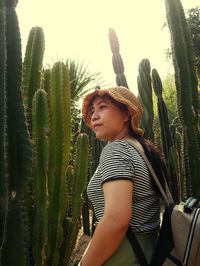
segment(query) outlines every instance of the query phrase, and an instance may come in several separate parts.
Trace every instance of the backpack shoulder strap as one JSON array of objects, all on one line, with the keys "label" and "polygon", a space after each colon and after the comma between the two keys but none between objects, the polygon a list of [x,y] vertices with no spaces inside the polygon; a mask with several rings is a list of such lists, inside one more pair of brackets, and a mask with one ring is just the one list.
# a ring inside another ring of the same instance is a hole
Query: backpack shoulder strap
[{"label": "backpack shoulder strap", "polygon": [[170,191],[167,183],[165,179],[165,192],[161,185],[156,175],[154,170],[151,165],[147,157],[146,156],[144,151],[140,143],[135,139],[129,138],[130,139],[125,139],[125,141],[132,145],[140,154],[146,163],[147,166],[158,188],[164,199],[167,204],[168,205],[174,202]]},{"label": "backpack shoulder strap", "polygon": [[149,266],[148,262],[147,261],[143,251],[134,233],[135,232],[132,232],[130,225],[129,225],[127,233],[127,237],[136,255],[136,258],[137,256],[139,263],[140,261],[141,266]]}]

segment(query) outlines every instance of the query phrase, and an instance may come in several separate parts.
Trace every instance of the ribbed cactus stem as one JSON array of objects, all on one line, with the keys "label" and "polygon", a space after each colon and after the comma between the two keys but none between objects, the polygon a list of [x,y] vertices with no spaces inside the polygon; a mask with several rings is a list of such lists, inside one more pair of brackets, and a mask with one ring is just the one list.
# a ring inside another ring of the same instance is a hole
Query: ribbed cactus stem
[{"label": "ribbed cactus stem", "polygon": [[[75,219],[79,218],[80,214],[80,210],[82,193],[85,188],[87,180],[88,165],[89,151],[89,141],[87,135],[82,133],[78,136],[77,141],[77,147],[75,159],[74,172],[74,176],[72,182],[72,218]],[[79,199],[78,201],[77,197],[78,195]]]},{"label": "ribbed cactus stem", "polygon": [[183,128],[183,143],[182,147],[183,163],[185,178],[192,181],[192,195],[200,195],[200,181],[199,177],[200,167],[200,135],[198,125],[198,115],[200,107],[197,78],[193,59],[192,41],[182,5],[180,0],[165,0],[166,7],[167,19],[170,31],[171,39],[172,52],[175,71],[175,76],[177,95],[179,117]]},{"label": "ribbed cactus stem", "polygon": [[89,152],[89,141],[88,136],[84,133],[80,133],[77,139],[76,150],[74,168],[74,172],[72,176],[71,185],[71,212],[72,210],[71,217],[67,218],[66,225],[66,234],[65,247],[63,247],[63,255],[65,263],[69,262],[68,261],[77,239],[79,228],[79,221],[81,213],[82,205],[83,201],[82,194],[86,187],[87,180],[88,174]]},{"label": "ribbed cactus stem", "polygon": [[0,0],[0,34],[1,38],[0,45],[0,70],[1,68],[0,75],[0,137],[0,192],[0,196],[1,200],[0,207],[0,262],[1,260],[1,255],[2,249],[5,239],[6,229],[6,225],[8,209],[8,199],[7,180],[7,176],[6,169],[7,171],[6,160],[6,140],[7,142],[6,133],[6,34],[5,28],[6,26],[6,22],[5,11],[4,0]]},{"label": "ribbed cactus stem", "polygon": [[45,44],[43,29],[40,27],[33,27],[30,31],[26,48],[25,56],[23,64],[23,68],[22,85],[24,97],[24,102],[26,109],[28,119],[30,126],[31,124],[31,113],[32,103],[33,97],[36,91],[36,90],[40,88],[41,76],[43,58],[44,54]]},{"label": "ribbed cactus stem", "polygon": [[48,173],[49,155],[49,129],[50,131],[49,116],[48,103],[47,94],[44,90],[38,89],[33,98],[33,106],[32,110],[33,122],[32,131],[33,129],[32,138],[33,136],[34,159],[35,193],[35,203],[36,207],[34,225],[34,235],[33,233],[34,240],[33,247],[34,257],[36,265],[45,265],[46,256],[45,251],[47,243],[48,214],[48,181],[47,177]]},{"label": "ribbed cactus stem", "polygon": [[141,124],[144,130],[144,137],[153,141],[154,138],[153,133],[153,120],[154,116],[153,109],[152,90],[151,81],[150,69],[151,71],[150,63],[148,59],[143,59],[140,63],[138,68],[139,74],[137,80],[138,84],[138,88],[139,98],[143,104],[144,108],[144,110],[143,115],[141,120]]},{"label": "ribbed cactus stem", "polygon": [[[188,125],[189,123],[193,124],[194,119],[198,119],[199,104],[198,89],[198,84],[193,58],[192,40],[189,31],[183,8],[180,0],[165,0],[167,13],[167,18],[171,36],[171,43],[174,65],[176,73],[176,87],[177,91],[178,107],[180,119],[182,124]],[[194,117],[192,121],[190,117]],[[183,104],[186,102],[187,100],[187,104]]]},{"label": "ribbed cactus stem", "polygon": [[26,122],[24,109],[21,94],[21,74],[22,70],[21,49],[20,33],[19,29],[18,20],[15,9],[16,1],[5,1],[6,5],[6,30],[7,56],[6,60],[7,64],[6,74],[7,102],[7,127],[6,127],[8,138],[8,157],[7,155],[8,172],[9,206],[8,221],[7,225],[6,240],[3,249],[1,265],[24,265],[27,260],[26,256],[28,252],[25,248],[29,245],[26,237],[29,232],[30,233],[27,222],[27,217],[24,217],[25,213],[22,207],[22,199],[26,189],[26,185],[30,177],[32,166],[32,148]]},{"label": "ribbed cactus stem", "polygon": [[59,257],[59,251],[63,237],[63,230],[62,228],[64,219],[66,212],[66,196],[65,177],[66,167],[69,159],[70,151],[70,136],[71,128],[70,103],[71,99],[70,94],[70,86],[69,75],[66,67],[61,61],[54,64],[51,75],[50,98],[50,111],[51,121],[50,144],[49,174],[49,180],[48,184],[49,192],[49,215],[48,254],[48,265],[58,265]]},{"label": "ribbed cactus stem", "polygon": [[110,28],[108,33],[110,45],[111,50],[113,55],[112,56],[112,62],[114,71],[116,75],[116,84],[119,86],[124,86],[128,88],[128,86],[124,72],[124,66],[123,62],[119,49],[119,42],[116,34],[114,30],[115,29]]},{"label": "ribbed cactus stem", "polygon": [[165,156],[167,160],[169,156],[169,149],[171,145],[171,136],[170,132],[168,115],[167,108],[162,96],[162,93],[163,89],[161,80],[159,75],[156,69],[152,69],[152,82],[155,94],[156,94],[157,98],[158,113],[159,117],[160,125],[162,140],[162,146]]},{"label": "ribbed cactus stem", "polygon": [[172,143],[172,139],[169,124],[168,113],[166,105],[162,96],[163,88],[161,80],[157,70],[153,68],[152,73],[152,82],[155,94],[156,94],[157,98],[157,103],[160,126],[162,143],[162,149],[165,156],[166,162],[167,167],[169,172],[168,178],[168,182],[171,189],[172,194],[175,201],[178,200],[177,176],[177,168],[176,155],[176,151],[174,146]]}]

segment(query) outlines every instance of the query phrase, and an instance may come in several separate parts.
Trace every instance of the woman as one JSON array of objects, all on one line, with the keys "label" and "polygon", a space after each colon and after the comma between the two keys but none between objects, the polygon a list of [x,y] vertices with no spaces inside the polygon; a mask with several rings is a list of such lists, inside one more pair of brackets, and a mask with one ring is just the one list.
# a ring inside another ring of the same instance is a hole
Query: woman
[{"label": "woman", "polygon": [[142,113],[142,107],[137,98],[126,87],[116,87],[114,88],[94,91],[85,97],[82,110],[83,118],[87,126],[92,129],[95,134],[97,139],[107,141],[107,145],[103,148],[97,169],[89,183],[87,191],[89,199],[91,200],[98,223],[91,241],[81,260],[80,265],[85,266],[98,266],[102,265],[111,266],[119,266],[140,265],[126,235],[129,224],[141,246],[148,261],[151,260],[157,239],[157,233],[159,229],[160,219],[160,202],[158,193],[152,184],[146,164],[138,152],[128,141],[132,139],[142,148],[144,148],[146,154],[152,162],[157,164],[157,170],[161,160],[158,153],[152,145],[147,142],[142,138],[143,132],[138,125],[140,121]]}]

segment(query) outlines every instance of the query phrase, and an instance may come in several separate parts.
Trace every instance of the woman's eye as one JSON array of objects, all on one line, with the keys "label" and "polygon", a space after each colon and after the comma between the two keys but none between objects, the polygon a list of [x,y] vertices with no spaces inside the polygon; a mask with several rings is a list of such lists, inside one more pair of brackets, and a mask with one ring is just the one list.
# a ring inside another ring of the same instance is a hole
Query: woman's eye
[{"label": "woman's eye", "polygon": [[102,109],[106,107],[106,105],[100,105],[99,108]]}]

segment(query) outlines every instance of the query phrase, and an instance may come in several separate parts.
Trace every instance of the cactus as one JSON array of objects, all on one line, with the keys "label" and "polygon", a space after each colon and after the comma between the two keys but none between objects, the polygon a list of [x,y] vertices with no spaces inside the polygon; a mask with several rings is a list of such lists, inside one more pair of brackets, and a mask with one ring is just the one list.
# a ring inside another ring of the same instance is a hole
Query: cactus
[{"label": "cactus", "polygon": [[26,48],[25,56],[23,64],[23,68],[22,85],[24,97],[23,96],[25,106],[30,129],[31,131],[31,113],[32,103],[33,97],[36,91],[36,90],[40,88],[41,77],[42,65],[44,53],[45,45],[43,29],[40,27],[33,27],[30,31]]},{"label": "cactus", "polygon": [[139,67],[139,74],[137,80],[138,84],[138,88],[139,98],[144,106],[144,110],[143,115],[141,121],[141,127],[143,128],[144,132],[144,137],[148,139],[154,140],[153,131],[153,120],[154,116],[153,111],[152,88],[151,83],[151,77],[150,72],[151,68],[150,63],[148,59],[144,59],[140,62]]},{"label": "cactus", "polygon": [[87,181],[88,171],[89,147],[89,143],[88,136],[82,132],[78,137],[77,140],[75,160],[73,173],[71,175],[71,197],[70,208],[71,210],[70,217],[67,218],[66,223],[65,245],[63,245],[63,250],[60,251],[64,254],[61,257],[63,261],[67,264],[69,261],[70,256],[76,242],[78,234],[80,222],[80,214],[83,201],[82,194],[85,188]]},{"label": "cactus", "polygon": [[2,247],[4,243],[5,239],[6,225],[8,209],[8,192],[7,188],[6,157],[6,140],[7,142],[6,133],[6,48],[5,15],[5,11],[4,0],[0,0],[0,34],[1,38],[0,45],[0,70],[1,68],[0,75],[0,137],[1,135],[0,142],[0,200],[1,198],[0,205],[0,262],[1,260],[1,255]]},{"label": "cactus", "polygon": [[48,215],[47,213],[48,209],[48,181],[47,177],[48,173],[49,153],[49,138],[48,136],[50,127],[49,120],[49,115],[47,95],[44,90],[38,89],[33,98],[33,106],[32,110],[33,120],[32,118],[33,124],[32,128],[33,130],[33,144],[35,167],[34,166],[35,190],[35,202],[36,208],[35,215],[34,228],[33,251],[36,265],[45,265],[46,254],[45,254],[47,242]]},{"label": "cactus", "polygon": [[154,91],[157,97],[158,112],[161,130],[162,142],[162,146],[165,157],[167,160],[169,157],[169,149],[172,144],[171,141],[171,137],[169,125],[169,121],[168,117],[167,108],[162,96],[162,93],[163,89],[161,80],[159,75],[156,69],[152,69],[152,83]]},{"label": "cactus", "polygon": [[63,232],[62,225],[65,217],[66,209],[65,177],[66,166],[69,159],[70,151],[70,87],[68,71],[65,65],[60,62],[54,64],[51,75],[50,100],[51,129],[50,136],[50,150],[48,183],[49,195],[49,210],[48,245],[48,265],[58,265],[59,257],[59,251],[63,237]]},{"label": "cactus", "polygon": [[29,227],[29,221],[27,215],[28,214],[25,196],[28,182],[29,182],[32,168],[32,149],[29,134],[27,127],[21,93],[20,89],[21,85],[21,73],[22,69],[20,33],[19,29],[18,20],[15,9],[16,1],[11,0],[9,1],[5,1],[6,26],[6,47],[3,49],[7,56],[6,61],[6,88],[7,100],[6,104],[7,116],[6,124],[7,144],[7,155],[6,159],[7,163],[7,175],[8,177],[7,184],[3,183],[5,190],[5,185],[8,190],[9,196],[8,206],[9,210],[7,218],[7,225],[5,230],[6,238],[2,248],[2,252],[1,265],[25,265],[30,258],[26,248],[30,248],[28,238],[30,237],[31,231]]},{"label": "cactus", "polygon": [[128,86],[125,75],[124,74],[124,66],[119,50],[119,42],[116,34],[114,30],[115,29],[110,28],[108,34],[110,43],[110,47],[113,55],[112,56],[112,62],[114,71],[116,75],[116,84],[119,86],[124,86],[128,88]]},{"label": "cactus", "polygon": [[198,118],[199,108],[198,83],[194,65],[193,62],[193,54],[191,36],[188,27],[183,8],[180,0],[165,0],[167,20],[170,31],[171,39],[172,53],[175,72],[175,78],[177,94],[178,111],[181,124],[183,128],[182,130],[183,134],[182,147],[183,169],[184,176],[187,180],[191,180],[193,190],[188,192],[196,196],[200,195],[200,181],[199,177],[200,167],[200,133],[198,128],[199,116]]},{"label": "cactus", "polygon": [[50,89],[50,81],[51,73],[51,69],[47,68],[49,69],[44,69],[42,73],[41,84],[40,88],[46,91],[48,95],[50,92],[49,93]]},{"label": "cactus", "polygon": [[172,142],[172,139],[170,131],[168,115],[167,108],[162,96],[163,89],[161,80],[157,70],[156,69],[152,69],[152,82],[155,94],[156,94],[157,98],[158,113],[159,117],[161,133],[162,141],[162,149],[164,153],[168,170],[169,171],[168,182],[170,186],[173,197],[175,201],[178,201],[178,197],[177,178],[177,172],[176,151],[175,147]]}]

